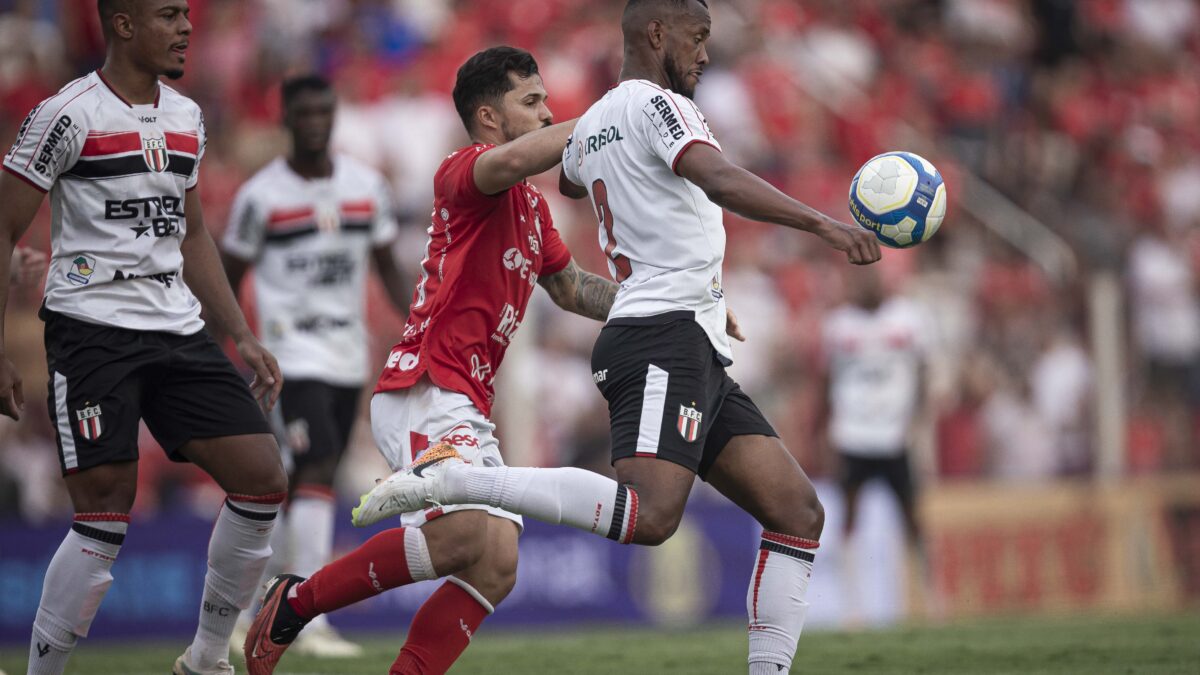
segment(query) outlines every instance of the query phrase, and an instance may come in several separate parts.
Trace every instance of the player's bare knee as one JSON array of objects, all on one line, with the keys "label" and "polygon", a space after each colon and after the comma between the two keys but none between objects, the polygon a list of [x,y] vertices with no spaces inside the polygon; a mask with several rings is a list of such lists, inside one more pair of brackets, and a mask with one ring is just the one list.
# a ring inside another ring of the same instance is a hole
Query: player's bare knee
[{"label": "player's bare knee", "polygon": [[654,546],[660,545],[669,539],[676,531],[680,523],[682,514],[665,512],[650,513],[640,512],[638,516],[633,542],[641,545]]},{"label": "player's bare knee", "polygon": [[426,524],[422,529],[434,568],[439,576],[456,574],[473,566],[483,558],[487,548],[486,531],[486,513],[481,511],[465,511],[447,515]]}]

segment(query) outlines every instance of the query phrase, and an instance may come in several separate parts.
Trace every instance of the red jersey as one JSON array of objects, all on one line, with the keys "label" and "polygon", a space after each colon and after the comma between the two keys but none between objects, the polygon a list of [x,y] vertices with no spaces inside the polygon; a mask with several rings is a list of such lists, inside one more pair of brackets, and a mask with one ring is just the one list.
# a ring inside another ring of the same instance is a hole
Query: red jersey
[{"label": "red jersey", "polygon": [[467,395],[484,415],[489,415],[494,396],[493,380],[509,344],[521,322],[539,276],[555,274],[566,267],[572,257],[553,225],[549,210],[538,189],[524,181],[498,195],[484,195],[474,181],[474,164],[481,155],[496,146],[477,144],[454,152],[442,163],[434,178],[434,210],[424,259],[403,337],[392,349],[375,391],[380,392],[411,387],[427,372],[434,385]]}]

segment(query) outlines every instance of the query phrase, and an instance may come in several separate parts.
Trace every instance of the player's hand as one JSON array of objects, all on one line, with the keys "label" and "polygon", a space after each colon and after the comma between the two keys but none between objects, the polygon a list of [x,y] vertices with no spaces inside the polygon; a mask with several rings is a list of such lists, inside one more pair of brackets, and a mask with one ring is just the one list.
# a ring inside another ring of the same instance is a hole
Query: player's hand
[{"label": "player's hand", "polygon": [[11,280],[15,285],[29,285],[35,283],[45,272],[48,262],[48,257],[43,253],[27,247],[16,247],[13,252],[12,260],[10,268]]},{"label": "player's hand", "polygon": [[12,362],[0,353],[0,413],[15,420],[19,420],[24,407],[24,397],[21,377]]},{"label": "player's hand", "polygon": [[272,411],[278,399],[283,382],[283,378],[280,371],[275,357],[260,344],[251,334],[235,342],[238,353],[245,362],[253,368],[255,376],[250,385],[251,390],[256,400],[261,401],[266,411]]},{"label": "player's hand", "polygon": [[873,263],[879,260],[881,256],[878,240],[871,232],[859,226],[842,223],[832,219],[826,219],[822,225],[814,232],[833,248],[846,253],[850,263],[857,265],[864,265]]},{"label": "player's hand", "polygon": [[737,319],[732,310],[727,307],[727,320],[726,331],[727,335],[741,342],[745,342],[746,338],[742,332],[738,323]]}]

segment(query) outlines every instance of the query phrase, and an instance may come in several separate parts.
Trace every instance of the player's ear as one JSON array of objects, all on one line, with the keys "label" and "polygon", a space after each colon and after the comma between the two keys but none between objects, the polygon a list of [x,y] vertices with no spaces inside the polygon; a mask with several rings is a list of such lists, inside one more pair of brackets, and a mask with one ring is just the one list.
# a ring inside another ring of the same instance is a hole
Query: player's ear
[{"label": "player's ear", "polygon": [[476,112],[476,122],[481,129],[493,129],[498,130],[502,127],[499,112],[495,107],[488,105],[481,105]]},{"label": "player's ear", "polygon": [[662,48],[665,41],[665,28],[660,19],[653,19],[647,24],[646,31],[647,38],[650,45],[653,49],[657,50]]},{"label": "player's ear", "polygon": [[115,36],[124,39],[132,39],[134,30],[133,25],[133,18],[130,13],[118,12],[111,17],[111,27]]}]

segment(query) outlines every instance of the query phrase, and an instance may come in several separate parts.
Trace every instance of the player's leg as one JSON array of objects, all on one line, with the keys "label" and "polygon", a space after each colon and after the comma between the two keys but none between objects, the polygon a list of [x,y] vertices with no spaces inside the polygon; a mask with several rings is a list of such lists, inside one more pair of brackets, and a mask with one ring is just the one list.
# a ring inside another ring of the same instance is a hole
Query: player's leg
[{"label": "player's leg", "polygon": [[[360,391],[358,387],[341,387],[314,380],[286,381],[279,402],[286,433],[284,441],[291,446],[294,461],[286,527],[289,559],[286,570],[307,578],[331,560],[335,519],[337,506],[333,489],[334,478],[355,420]],[[361,647],[343,638],[323,616],[309,625],[293,647],[299,652],[322,657],[352,657],[362,654]]]},{"label": "player's leg", "polygon": [[899,503],[910,545],[919,549],[921,545],[921,529],[916,504],[916,488],[912,477],[908,454],[906,452],[898,456],[884,460],[886,465],[883,471],[884,478],[895,495]]},{"label": "player's leg", "polygon": [[204,591],[200,605],[198,627],[194,640],[175,665],[176,672],[232,672],[227,662],[231,634],[240,611],[251,606],[261,575],[271,555],[270,540],[279,508],[286,494],[287,482],[277,443],[262,412],[243,379],[209,336],[203,332],[190,336],[166,336],[162,342],[171,355],[168,363],[159,369],[145,393],[143,413],[146,425],[173,461],[190,461],[210,475],[227,494],[210,537]]},{"label": "player's leg", "polygon": [[754,572],[747,591],[747,610],[749,618],[749,667],[751,675],[775,675],[790,668],[808,607],[805,597],[819,540],[824,524],[824,512],[811,482],[748,397],[735,385],[723,404],[709,439],[710,447],[717,454],[701,475],[725,496],[752,515],[764,528]]},{"label": "player's leg", "polygon": [[389,672],[393,675],[433,675],[446,672],[468,646],[484,620],[511,591],[516,582],[519,525],[508,517],[489,515],[486,519],[486,544],[481,559],[450,577],[420,608],[412,621],[405,644]]},{"label": "player's leg", "polygon": [[48,410],[54,428],[64,479],[75,510],[74,523],[48,565],[32,633],[28,672],[36,675],[61,673],[79,637],[85,637],[112,580],[110,571],[122,545],[136,494],[140,381],[136,371],[155,358],[152,350],[147,350],[130,332],[77,321],[46,311],[45,341],[49,373]]},{"label": "player's leg", "polygon": [[840,484],[844,502],[843,539],[848,540],[855,528],[857,521],[859,494],[868,474],[868,470],[863,460],[851,455],[839,453],[841,477]]}]

